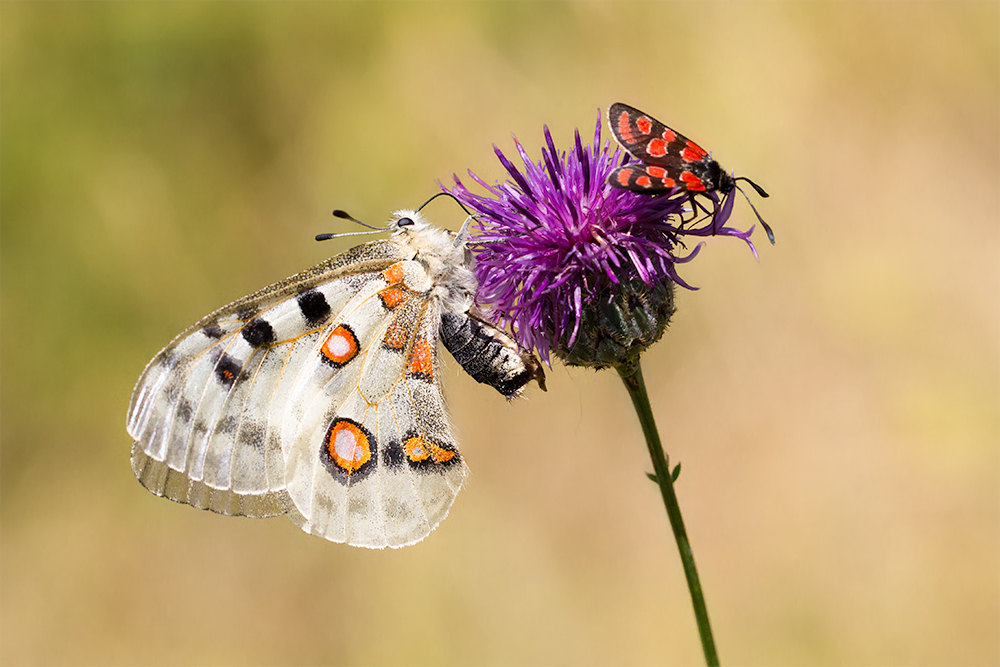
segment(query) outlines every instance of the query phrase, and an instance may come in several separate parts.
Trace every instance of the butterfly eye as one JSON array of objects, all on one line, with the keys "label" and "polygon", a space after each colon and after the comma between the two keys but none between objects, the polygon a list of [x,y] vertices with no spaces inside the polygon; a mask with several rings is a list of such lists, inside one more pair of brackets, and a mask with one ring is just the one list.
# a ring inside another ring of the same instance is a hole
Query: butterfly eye
[{"label": "butterfly eye", "polygon": [[415,224],[411,218],[407,217],[402,217],[397,220],[396,223],[398,227],[411,226]]}]

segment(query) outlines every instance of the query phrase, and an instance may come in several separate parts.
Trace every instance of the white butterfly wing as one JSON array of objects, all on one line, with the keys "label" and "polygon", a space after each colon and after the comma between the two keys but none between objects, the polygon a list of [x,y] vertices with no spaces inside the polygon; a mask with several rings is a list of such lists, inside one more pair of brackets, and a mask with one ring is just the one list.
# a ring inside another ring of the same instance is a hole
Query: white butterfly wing
[{"label": "white butterfly wing", "polygon": [[153,493],[219,513],[263,517],[285,513],[290,505],[286,491],[279,433],[289,388],[312,353],[325,325],[377,271],[406,256],[401,245],[385,240],[361,245],[286,280],[274,284],[218,310],[180,335],[151,361],[138,382],[129,409],[128,432],[134,439],[132,465],[137,478]]},{"label": "white butterfly wing", "polygon": [[333,541],[374,548],[406,546],[422,539],[445,518],[468,473],[451,431],[440,386],[437,347],[439,338],[476,381],[489,384],[511,399],[532,379],[544,389],[544,374],[538,361],[501,331],[469,313],[475,284],[465,249],[454,234],[430,226],[412,210],[394,213],[397,231],[390,239],[364,244],[214,312],[180,335],[150,362],[136,386],[129,409],[128,430],[134,441],[131,465],[140,482],[157,495],[221,513],[261,517],[285,514],[304,530]]}]

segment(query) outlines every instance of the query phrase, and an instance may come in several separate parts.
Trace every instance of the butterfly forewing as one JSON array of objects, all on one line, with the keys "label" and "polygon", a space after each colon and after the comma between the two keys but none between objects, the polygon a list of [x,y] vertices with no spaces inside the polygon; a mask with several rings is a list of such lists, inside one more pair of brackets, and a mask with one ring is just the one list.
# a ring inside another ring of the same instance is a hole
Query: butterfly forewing
[{"label": "butterfly forewing", "polygon": [[128,430],[135,440],[132,465],[137,476],[151,491],[178,501],[224,513],[266,516],[283,513],[287,505],[283,462],[274,425],[279,423],[290,382],[315,346],[318,326],[347,302],[357,289],[357,284],[403,255],[399,246],[384,240],[352,249],[328,261],[225,306],[181,334],[148,365],[136,387],[129,413]]}]

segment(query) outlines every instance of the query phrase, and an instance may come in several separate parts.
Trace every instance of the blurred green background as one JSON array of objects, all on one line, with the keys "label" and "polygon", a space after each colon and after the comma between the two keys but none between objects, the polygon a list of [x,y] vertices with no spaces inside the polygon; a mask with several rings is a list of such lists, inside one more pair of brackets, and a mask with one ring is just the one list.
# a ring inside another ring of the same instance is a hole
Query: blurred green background
[{"label": "blurred green background", "polygon": [[[773,194],[757,204],[777,233],[778,245],[762,245],[759,264],[738,241],[715,239],[681,274],[701,291],[681,293],[672,330],[643,360],[667,451],[684,466],[678,488],[724,663],[748,665],[994,665],[1000,663],[1000,37],[997,2],[449,3],[147,3],[0,3],[0,235],[2,302],[0,513],[0,660],[5,664],[256,664],[589,665],[699,664],[702,658],[684,579],[636,419],[617,376],[555,366],[548,390],[509,405],[447,363],[446,394],[473,475],[443,525],[420,545],[377,553],[308,537],[287,521],[231,519],[170,503],[145,492],[132,477],[124,418],[131,389],[146,361],[175,334],[217,306],[347,248],[351,239],[316,245],[313,234],[345,229],[328,211],[340,207],[371,223],[424,200],[453,172],[501,176],[491,143],[512,153],[514,132],[537,160],[545,122],[561,147],[570,147],[574,127],[590,136],[599,110],[620,99],[644,109],[711,149],[724,167],[753,178]],[[464,216],[444,201],[430,208],[431,218],[456,229]],[[744,228],[755,222],[744,201],[733,218]]]}]

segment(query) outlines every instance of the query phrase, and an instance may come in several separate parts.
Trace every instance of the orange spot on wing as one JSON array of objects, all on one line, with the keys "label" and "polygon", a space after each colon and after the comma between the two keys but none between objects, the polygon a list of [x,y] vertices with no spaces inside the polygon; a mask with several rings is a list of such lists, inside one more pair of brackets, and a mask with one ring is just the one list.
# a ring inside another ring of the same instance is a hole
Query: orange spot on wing
[{"label": "orange spot on wing", "polygon": [[670,143],[675,141],[677,136],[675,132],[669,128],[665,128],[662,134],[662,136],[665,142]]},{"label": "orange spot on wing", "polygon": [[649,117],[645,116],[640,116],[636,121],[636,125],[640,132],[647,135],[650,134],[652,126],[652,121]]},{"label": "orange spot on wing", "polygon": [[635,182],[638,186],[642,187],[647,188],[651,187],[652,183],[649,177],[644,175],[637,178]]},{"label": "orange spot on wing", "polygon": [[401,321],[399,317],[395,317],[387,328],[383,337],[382,342],[386,348],[397,351],[401,351],[405,348],[409,338],[409,329],[404,322]]},{"label": "orange spot on wing", "polygon": [[329,432],[325,446],[328,453],[335,464],[349,474],[355,472],[371,459],[371,444],[367,435],[355,423],[345,420],[341,420],[334,423]]},{"label": "orange spot on wing", "polygon": [[393,309],[397,307],[406,300],[406,294],[404,290],[398,287],[393,286],[385,289],[379,293],[379,297],[385,307],[389,309]]},{"label": "orange spot on wing", "polygon": [[450,461],[455,458],[456,452],[442,447],[422,437],[415,436],[408,439],[403,445],[404,451],[408,459],[414,462],[418,462],[425,461],[429,459],[436,463],[444,463]]},{"label": "orange spot on wing", "polygon": [[434,376],[434,369],[435,351],[426,338],[418,338],[414,343],[408,363],[407,369],[410,373],[424,376],[432,380]]},{"label": "orange spot on wing", "polygon": [[391,286],[402,282],[404,275],[402,262],[398,262],[386,268],[382,273],[385,279]]},{"label": "orange spot on wing", "polygon": [[630,177],[632,173],[632,169],[622,169],[618,171],[617,178],[618,183],[623,187],[627,186],[629,182]]},{"label": "orange spot on wing", "polygon": [[359,347],[357,339],[352,331],[344,325],[338,325],[329,335],[321,347],[321,352],[325,358],[337,365],[343,365],[347,363],[357,355]]},{"label": "orange spot on wing", "polygon": [[666,175],[666,169],[662,167],[653,165],[648,165],[646,168],[647,173],[651,176],[655,178],[661,178]]}]

